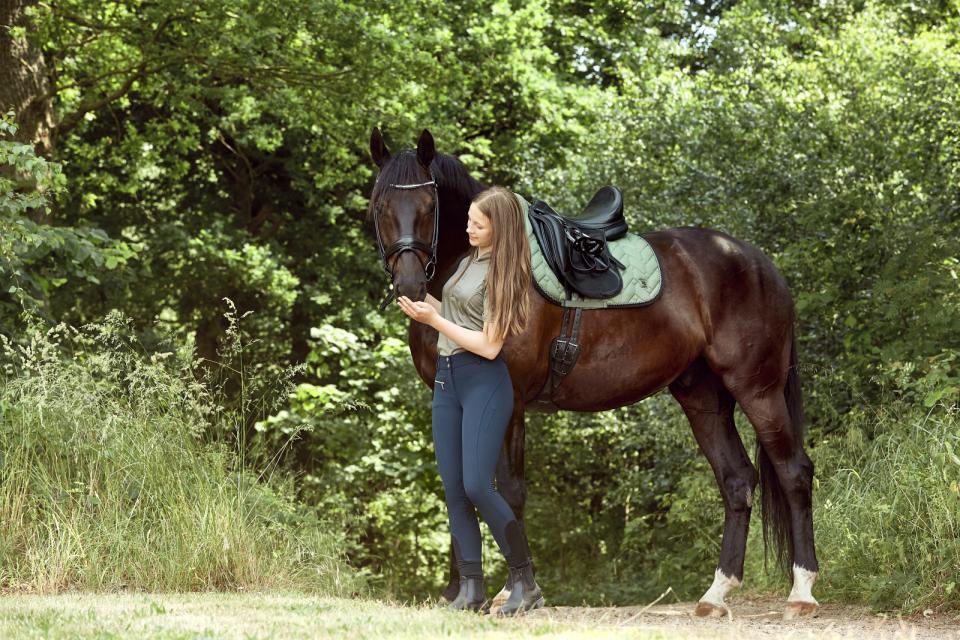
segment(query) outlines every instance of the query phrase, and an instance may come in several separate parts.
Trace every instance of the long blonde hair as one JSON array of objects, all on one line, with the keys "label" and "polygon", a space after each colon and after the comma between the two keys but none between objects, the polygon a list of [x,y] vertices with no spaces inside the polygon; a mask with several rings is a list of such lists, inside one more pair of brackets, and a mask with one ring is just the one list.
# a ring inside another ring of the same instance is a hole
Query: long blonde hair
[{"label": "long blonde hair", "polygon": [[491,187],[476,195],[472,202],[492,223],[492,241],[490,262],[486,277],[491,330],[490,339],[502,339],[523,333],[530,315],[529,285],[532,277],[531,258],[521,206],[512,192],[502,187]]}]

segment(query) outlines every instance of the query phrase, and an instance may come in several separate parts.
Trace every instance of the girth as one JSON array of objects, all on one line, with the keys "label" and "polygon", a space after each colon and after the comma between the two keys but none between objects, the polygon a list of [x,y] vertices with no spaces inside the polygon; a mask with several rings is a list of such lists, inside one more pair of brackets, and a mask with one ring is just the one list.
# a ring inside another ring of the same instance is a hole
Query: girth
[{"label": "girth", "polygon": [[[579,356],[580,348],[578,338],[582,309],[564,307],[560,334],[551,341],[550,354],[549,373],[536,397],[526,404],[534,409],[550,413],[556,412],[558,408],[553,401],[553,394],[566,375],[571,371]],[[566,328],[570,317],[570,330]]]}]

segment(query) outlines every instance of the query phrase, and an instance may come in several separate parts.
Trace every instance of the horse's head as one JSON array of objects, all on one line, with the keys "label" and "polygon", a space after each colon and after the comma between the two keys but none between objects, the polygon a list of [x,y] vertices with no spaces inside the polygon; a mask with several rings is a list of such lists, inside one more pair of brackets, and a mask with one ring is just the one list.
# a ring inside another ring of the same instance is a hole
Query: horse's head
[{"label": "horse's head", "polygon": [[395,156],[391,155],[378,128],[373,128],[370,145],[371,156],[380,171],[371,195],[369,207],[383,267],[391,280],[394,295],[404,295],[415,301],[425,300],[427,290],[427,283],[434,276],[437,266],[437,247],[439,235],[439,193],[435,177],[430,168],[436,154],[433,137],[426,129],[421,133],[416,150],[403,150]]}]

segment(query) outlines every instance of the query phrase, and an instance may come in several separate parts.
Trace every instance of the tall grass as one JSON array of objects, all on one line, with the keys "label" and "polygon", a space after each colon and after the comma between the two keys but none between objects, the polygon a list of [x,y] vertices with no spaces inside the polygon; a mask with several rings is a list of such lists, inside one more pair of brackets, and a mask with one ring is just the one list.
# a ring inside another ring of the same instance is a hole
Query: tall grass
[{"label": "tall grass", "polygon": [[876,415],[863,415],[839,442],[822,445],[819,496],[816,514],[818,551],[823,560],[826,592],[840,599],[865,601],[879,607],[893,607],[914,610],[929,608],[960,608],[960,456],[960,414],[956,405],[948,408],[941,404],[929,410],[895,404],[879,408]]},{"label": "tall grass", "polygon": [[75,588],[169,590],[307,588],[335,596],[361,587],[341,558],[339,536],[291,498],[290,487],[279,480],[266,481],[242,463],[247,450],[243,438],[210,437],[214,434],[243,433],[244,418],[226,407],[216,392],[198,380],[195,363],[178,352],[147,354],[128,336],[123,320],[115,315],[102,324],[78,330],[63,326],[34,334],[28,345],[4,342],[5,377],[0,390],[0,586],[43,593]]},{"label": "tall grass", "polygon": [[[896,609],[906,611],[960,609],[960,407],[952,397],[925,409],[920,403],[895,400],[851,414],[844,435],[820,440],[810,452],[816,466],[814,497],[815,539],[822,572],[815,592],[822,600],[865,603],[879,609]],[[762,577],[759,540],[751,540],[752,567],[747,570],[752,585],[773,586],[782,580],[772,572]]]}]

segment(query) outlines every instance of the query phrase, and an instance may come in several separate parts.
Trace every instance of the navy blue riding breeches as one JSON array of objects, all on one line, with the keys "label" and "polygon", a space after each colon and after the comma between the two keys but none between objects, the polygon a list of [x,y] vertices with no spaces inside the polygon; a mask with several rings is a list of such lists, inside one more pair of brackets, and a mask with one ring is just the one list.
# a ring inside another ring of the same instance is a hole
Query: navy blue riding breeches
[{"label": "navy blue riding breeches", "polygon": [[436,456],[443,485],[454,549],[460,574],[466,576],[481,575],[481,535],[475,508],[489,527],[501,551],[512,566],[523,560],[511,558],[511,542],[517,553],[522,545],[517,543],[520,530],[513,512],[494,486],[495,471],[504,436],[512,415],[514,400],[511,378],[502,352],[493,361],[468,351],[438,358],[432,405],[432,430]]}]

